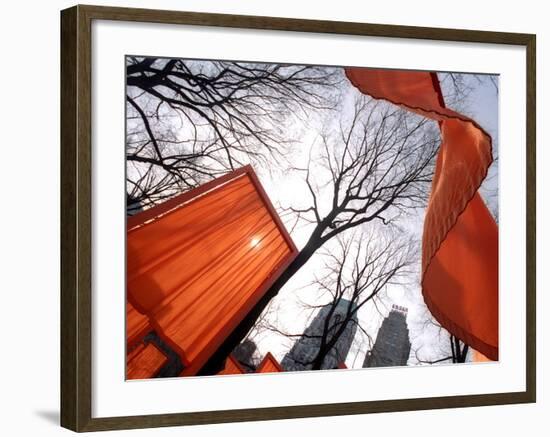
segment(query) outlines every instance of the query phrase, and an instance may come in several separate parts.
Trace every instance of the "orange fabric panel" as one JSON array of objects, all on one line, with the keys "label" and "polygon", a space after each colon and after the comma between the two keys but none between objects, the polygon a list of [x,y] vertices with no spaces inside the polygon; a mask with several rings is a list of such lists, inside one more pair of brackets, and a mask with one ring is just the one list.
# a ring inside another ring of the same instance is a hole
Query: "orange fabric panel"
[{"label": "orange fabric panel", "polygon": [[268,352],[258,367],[255,373],[265,373],[282,372],[283,370],[281,366],[274,356],[269,352]]},{"label": "orange fabric panel", "polygon": [[127,346],[128,348],[132,348],[135,344],[143,338],[148,332],[152,330],[151,326],[147,317],[143,315],[136,310],[131,303],[127,302],[126,324]]},{"label": "orange fabric panel", "polygon": [[224,369],[217,374],[219,375],[242,374],[246,373],[239,363],[234,357],[231,353],[226,360],[225,362]]},{"label": "orange fabric panel", "polygon": [[466,343],[494,360],[498,360],[498,227],[477,192],[492,161],[492,151],[491,138],[474,120],[445,107],[436,73],[381,70],[361,68],[347,68],[346,73],[351,82],[362,92],[378,99],[384,99],[439,122],[442,140],[436,163],[436,167],[424,223],[422,254],[422,264],[423,268],[422,289],[425,302],[434,316],[446,329]]},{"label": "orange fabric panel", "polygon": [[140,345],[127,356],[127,379],[144,379],[153,377],[167,362],[167,358],[153,343],[149,343],[146,345]]},{"label": "orange fabric panel", "polygon": [[346,362],[341,361],[343,362],[339,362],[338,365],[338,369],[348,369],[345,363]]},{"label": "orange fabric panel", "polygon": [[130,350],[127,350],[127,355],[126,359],[127,363],[128,363],[141,354],[145,347],[145,343],[141,342],[137,344]]},{"label": "orange fabric panel", "polygon": [[279,270],[295,256],[296,250],[252,171],[249,167],[245,172],[239,171],[233,179],[223,178],[224,183],[205,192],[201,189],[198,197],[190,197],[186,202],[154,219],[128,230],[127,239],[127,285],[128,299],[138,310],[147,315],[156,331],[181,357],[185,365],[184,374],[191,375],[197,371],[252,308],[276,277]]},{"label": "orange fabric panel", "polygon": [[352,84],[362,92],[375,98],[389,101],[406,109],[435,120],[452,119],[459,119],[477,124],[470,118],[445,107],[439,88],[439,83],[435,73],[417,71],[395,70],[382,70],[381,69],[357,68],[345,68],[346,75]]}]

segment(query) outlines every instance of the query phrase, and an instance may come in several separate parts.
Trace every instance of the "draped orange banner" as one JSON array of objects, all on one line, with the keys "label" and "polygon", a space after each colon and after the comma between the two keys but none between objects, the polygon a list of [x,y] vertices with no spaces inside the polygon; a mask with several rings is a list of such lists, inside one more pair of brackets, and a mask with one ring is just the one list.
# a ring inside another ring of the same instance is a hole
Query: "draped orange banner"
[{"label": "draped orange banner", "polygon": [[[160,205],[129,218],[127,236],[127,298],[134,308],[145,316],[161,338],[181,357],[184,367],[183,375],[194,375],[249,312],[281,272],[296,255],[297,250],[268,199],[251,167],[247,166]],[[134,313],[128,323],[128,335],[135,335],[142,330],[144,322]]]},{"label": "draped orange banner", "polygon": [[492,150],[491,137],[472,119],[445,107],[443,98],[436,73],[356,68],[346,68],[346,74],[351,83],[363,93],[378,99],[383,99],[409,110],[439,122],[441,131],[441,143],[424,223],[422,253],[422,290],[425,302],[433,315],[448,331],[492,360],[498,360],[498,229],[496,223],[477,191],[485,177],[492,160]]}]

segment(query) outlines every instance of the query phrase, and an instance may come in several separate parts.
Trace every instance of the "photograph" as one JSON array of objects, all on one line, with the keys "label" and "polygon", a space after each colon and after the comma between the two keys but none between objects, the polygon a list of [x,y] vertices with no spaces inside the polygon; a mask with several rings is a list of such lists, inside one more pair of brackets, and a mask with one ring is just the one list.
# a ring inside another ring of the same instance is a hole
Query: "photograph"
[{"label": "photograph", "polygon": [[232,60],[155,57],[136,54],[125,56],[126,290],[111,290],[125,297],[126,380],[239,375],[248,378],[261,373],[374,371],[380,367],[406,367],[413,379],[418,366],[487,365],[499,361],[499,75],[470,72],[407,70],[349,66],[269,63]]},{"label": "photograph", "polygon": [[549,63],[543,59],[550,42],[550,28],[543,3],[465,2],[454,8],[439,1],[333,2],[188,0],[111,0],[91,4],[9,1],[1,29],[4,36],[3,100],[2,235],[3,344],[2,374],[3,436],[57,437],[101,432],[101,436],[191,437],[332,437],[343,434],[462,437],[466,434],[519,437],[529,429],[549,429],[550,378],[540,377],[550,362],[548,350],[550,301],[544,294],[550,283],[543,250],[550,245],[550,198],[544,192],[550,155],[541,150],[548,141]]}]

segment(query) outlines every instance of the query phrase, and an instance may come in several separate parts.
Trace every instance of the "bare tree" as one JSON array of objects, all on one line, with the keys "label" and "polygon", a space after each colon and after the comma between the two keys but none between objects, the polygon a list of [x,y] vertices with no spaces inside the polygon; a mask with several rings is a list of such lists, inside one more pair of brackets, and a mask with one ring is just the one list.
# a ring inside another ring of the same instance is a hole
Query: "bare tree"
[{"label": "bare tree", "polygon": [[[307,168],[298,168],[304,175],[304,181],[311,195],[311,203],[305,207],[288,207],[314,226],[309,238],[294,261],[272,287],[271,292],[280,289],[311,257],[315,252],[331,239],[350,229],[376,221],[387,225],[395,222],[402,213],[407,213],[411,209],[425,205],[433,171],[433,161],[438,147],[438,135],[428,128],[430,122],[426,118],[417,117],[395,107],[366,98],[360,97],[355,104],[353,116],[346,127],[341,122],[337,135],[325,133],[321,135],[321,154],[318,159],[321,165],[329,170],[329,180],[315,183],[312,179],[312,172],[317,171],[310,157]],[[327,194],[324,202],[320,197],[321,189]]]},{"label": "bare tree", "polygon": [[244,164],[266,165],[284,157],[286,149],[295,139],[285,120],[294,117],[307,118],[307,110],[329,108],[333,105],[332,93],[342,76],[339,69],[307,66],[214,61],[196,61],[179,59],[132,57],[127,58],[126,72],[127,76],[127,191],[132,203],[139,203],[145,208]]},{"label": "bare tree", "polygon": [[476,87],[490,85],[496,94],[499,92],[498,75],[481,74],[444,72],[440,72],[438,75],[444,94],[444,98],[446,105],[460,111],[465,102],[476,89]]},{"label": "bare tree", "polygon": [[429,316],[424,322],[424,326],[430,326],[438,331],[436,336],[440,338],[439,347],[430,347],[430,352],[427,354],[421,352],[424,345],[421,345],[414,350],[414,355],[418,364],[437,364],[446,362],[455,363],[466,363],[468,356],[469,346],[463,342],[457,337],[450,333],[437,322],[433,317]]},{"label": "bare tree", "polygon": [[[316,352],[312,358],[300,364],[314,370],[321,369],[329,353],[334,350],[339,340],[351,324],[356,325],[358,329],[371,339],[370,333],[359,321],[357,314],[365,305],[372,302],[384,292],[388,285],[400,283],[410,272],[409,268],[415,263],[416,245],[400,236],[394,234],[384,235],[378,232],[354,232],[347,235],[338,235],[334,249],[324,251],[324,269],[321,275],[316,276],[311,285],[317,290],[316,301],[328,295],[329,301],[323,305],[306,305],[311,310],[328,309],[320,331],[313,334],[289,334],[269,324],[267,328],[287,337],[298,338],[305,336],[315,340]],[[333,317],[344,302],[345,312]]]},{"label": "bare tree", "polygon": [[[350,119],[341,119],[335,132],[322,132],[321,137],[321,155],[314,160],[311,155],[306,168],[297,168],[304,176],[304,181],[310,193],[310,204],[298,207],[292,206],[287,208],[312,225],[311,234],[306,244],[247,317],[230,336],[205,367],[204,371],[213,371],[232,348],[245,336],[268,303],[298,270],[303,267],[319,248],[345,231],[374,222],[380,222],[386,225],[393,223],[402,214],[426,204],[433,171],[433,166],[439,140],[437,129],[430,121],[389,104],[361,96],[355,102]],[[328,175],[327,181],[319,181],[323,167]],[[318,183],[314,183],[312,175],[315,171]],[[316,166],[318,161],[321,168]]]},{"label": "bare tree", "polygon": [[448,361],[452,363],[465,363],[468,355],[469,347],[468,345],[464,343],[457,337],[451,334],[448,334],[449,347],[449,351],[447,353],[443,353],[441,358],[427,359],[420,357],[419,350],[415,350],[415,356],[418,363],[423,364],[436,364]]}]

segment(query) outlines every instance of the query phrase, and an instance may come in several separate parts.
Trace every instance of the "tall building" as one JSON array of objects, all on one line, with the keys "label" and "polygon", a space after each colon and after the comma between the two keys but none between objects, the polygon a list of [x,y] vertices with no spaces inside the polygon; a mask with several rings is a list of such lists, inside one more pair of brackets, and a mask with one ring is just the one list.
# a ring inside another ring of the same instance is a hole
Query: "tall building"
[{"label": "tall building", "polygon": [[378,367],[401,366],[407,365],[411,346],[406,319],[408,310],[403,306],[393,305],[389,314],[383,321],[378,333],[374,346],[367,354],[364,361],[363,367]]},{"label": "tall building", "polygon": [[[321,308],[309,326],[304,332],[303,336],[298,339],[290,350],[285,356],[281,362],[282,368],[286,371],[292,371],[311,370],[312,366],[311,362],[316,356],[319,350],[321,342],[321,338],[315,336],[320,336],[323,332],[324,323],[328,316],[332,303],[322,308]],[[325,357],[320,369],[332,369],[339,368],[339,364],[344,361],[348,353],[357,328],[357,315],[355,313],[348,323],[344,331],[334,346]],[[338,324],[346,319],[346,314],[350,304],[355,308],[355,304],[351,304],[350,301],[342,299],[337,305],[331,317],[329,324],[332,331],[337,328]]]}]

